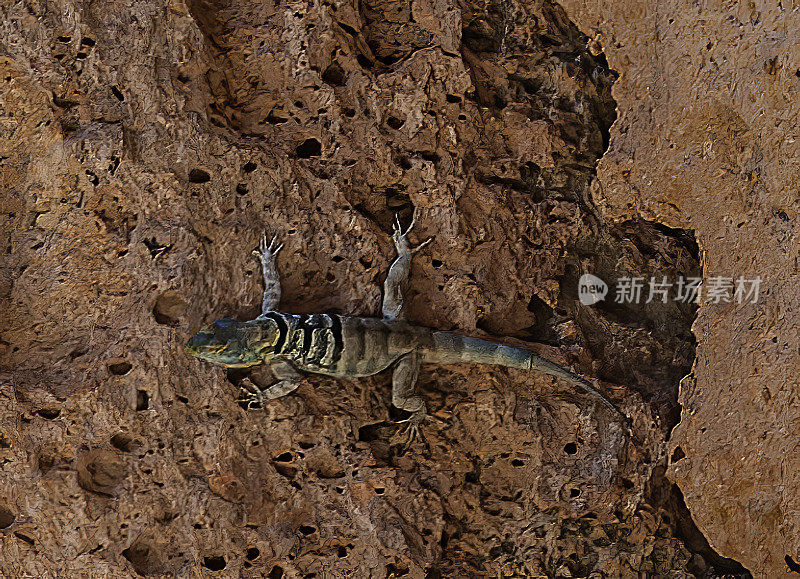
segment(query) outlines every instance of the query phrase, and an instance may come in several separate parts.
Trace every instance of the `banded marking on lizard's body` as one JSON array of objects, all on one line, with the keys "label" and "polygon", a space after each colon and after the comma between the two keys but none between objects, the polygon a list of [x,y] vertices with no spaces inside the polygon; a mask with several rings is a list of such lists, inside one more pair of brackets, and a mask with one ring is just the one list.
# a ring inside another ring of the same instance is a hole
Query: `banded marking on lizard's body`
[{"label": "banded marking on lizard's body", "polygon": [[279,334],[274,354],[292,361],[310,371],[320,373],[327,373],[338,368],[344,346],[342,334],[342,323],[340,315],[312,314],[294,315],[269,312],[267,317],[277,322]]},{"label": "banded marking on lizard's body", "polygon": [[245,367],[265,363],[269,363],[278,382],[267,388],[242,392],[248,405],[288,394],[300,385],[301,371],[348,378],[371,376],[393,366],[392,404],[413,414],[409,421],[409,434],[412,438],[426,414],[424,401],[414,392],[420,363],[446,364],[465,363],[493,364],[524,370],[534,370],[561,378],[597,398],[628,422],[628,418],[614,403],[592,384],[568,370],[529,351],[486,340],[409,324],[404,320],[403,287],[407,282],[412,256],[428,242],[413,248],[406,238],[411,226],[404,233],[397,222],[393,238],[398,252],[384,283],[383,318],[371,318],[332,314],[291,314],[275,311],[280,299],[280,286],[273,258],[281,247],[263,240],[257,253],[261,259],[265,285],[261,316],[249,322],[240,322],[226,318],[215,322],[210,328],[197,333],[186,345],[187,351],[196,357],[229,367]]}]

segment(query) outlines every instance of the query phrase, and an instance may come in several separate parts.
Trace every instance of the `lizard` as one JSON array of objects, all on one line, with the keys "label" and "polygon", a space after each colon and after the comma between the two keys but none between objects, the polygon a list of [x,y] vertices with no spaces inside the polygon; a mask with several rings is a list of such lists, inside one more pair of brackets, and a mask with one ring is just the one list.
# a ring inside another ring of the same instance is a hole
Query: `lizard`
[{"label": "lizard", "polygon": [[392,237],[397,254],[385,278],[381,317],[376,318],[334,314],[290,314],[277,311],[281,297],[281,286],[275,259],[283,245],[264,235],[254,253],[260,259],[264,283],[261,314],[253,320],[243,322],[224,317],[195,334],[185,345],[186,352],[200,359],[229,368],[245,368],[261,364],[269,365],[277,382],[263,389],[249,381],[242,389],[240,401],[249,409],[262,408],[265,401],[287,396],[301,385],[304,372],[340,378],[356,378],[375,375],[392,366],[392,404],[410,414],[404,439],[409,444],[419,433],[419,425],[427,418],[426,404],[415,390],[421,363],[445,365],[464,363],[488,364],[544,373],[561,379],[593,396],[629,424],[629,419],[619,407],[591,383],[567,369],[528,350],[484,339],[412,324],[407,321],[404,306],[404,289],[408,282],[413,256],[430,242],[431,238],[415,246],[407,239],[416,219],[404,231],[396,215]]}]

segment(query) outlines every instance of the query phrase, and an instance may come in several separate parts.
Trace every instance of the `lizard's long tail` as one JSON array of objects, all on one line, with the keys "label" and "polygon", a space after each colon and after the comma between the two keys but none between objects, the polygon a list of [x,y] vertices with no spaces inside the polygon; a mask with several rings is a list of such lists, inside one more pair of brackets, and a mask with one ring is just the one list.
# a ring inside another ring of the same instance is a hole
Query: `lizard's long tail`
[{"label": "lizard's long tail", "polygon": [[624,418],[627,424],[629,419],[609,398],[589,382],[570,371],[544,358],[524,349],[511,347],[495,342],[444,331],[433,331],[431,335],[433,339],[431,346],[422,348],[423,361],[428,363],[449,364],[468,362],[482,364],[491,364],[531,371],[539,371],[562,379],[600,400],[608,407]]}]

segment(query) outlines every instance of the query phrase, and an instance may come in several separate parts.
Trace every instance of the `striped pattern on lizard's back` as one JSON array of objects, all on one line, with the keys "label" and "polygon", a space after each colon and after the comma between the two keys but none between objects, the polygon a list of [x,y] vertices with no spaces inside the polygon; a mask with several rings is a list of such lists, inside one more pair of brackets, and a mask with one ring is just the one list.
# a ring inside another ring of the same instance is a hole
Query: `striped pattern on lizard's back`
[{"label": "striped pattern on lizard's back", "polygon": [[275,321],[279,333],[274,348],[274,356],[279,356],[292,361],[300,368],[314,372],[327,373],[334,372],[339,367],[344,347],[341,316],[333,314],[288,314],[271,311],[260,316]]},{"label": "striped pattern on lizard's back", "polygon": [[361,377],[373,375],[387,368],[400,358],[426,341],[430,341],[430,330],[426,328],[416,328],[403,322],[332,314],[290,314],[271,311],[261,315],[260,319],[273,321],[277,325],[278,336],[271,353],[271,357],[288,360],[296,367],[301,370],[341,377]]}]

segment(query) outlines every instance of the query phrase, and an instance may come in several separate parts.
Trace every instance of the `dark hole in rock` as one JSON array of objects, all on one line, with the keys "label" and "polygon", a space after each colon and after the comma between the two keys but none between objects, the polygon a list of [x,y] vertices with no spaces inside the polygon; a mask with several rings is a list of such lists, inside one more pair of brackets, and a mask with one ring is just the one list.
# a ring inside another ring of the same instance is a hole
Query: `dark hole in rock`
[{"label": "dark hole in rock", "polygon": [[572,488],[570,491],[570,498],[576,498],[580,496],[581,492],[581,490],[577,488]]},{"label": "dark hole in rock", "polygon": [[463,114],[459,114],[457,118],[459,119],[457,120],[465,121],[467,120],[467,116]]},{"label": "dark hole in rock", "polygon": [[127,467],[127,462],[115,451],[100,449],[96,449],[87,452],[78,458],[76,470],[79,485],[87,491],[110,495],[115,487],[119,484],[126,475]]},{"label": "dark hole in rock", "polygon": [[90,182],[95,186],[99,184],[99,179],[95,173],[87,169],[86,174]]},{"label": "dark hole in rock", "polygon": [[440,160],[440,156],[436,152],[428,151],[420,151],[420,157],[429,162],[438,163]]},{"label": "dark hole in rock", "polygon": [[89,37],[83,37],[81,41],[81,44],[89,47],[94,47],[96,43],[97,42],[93,39]]},{"label": "dark hole in rock", "polygon": [[462,98],[460,96],[451,94],[447,94],[446,97],[447,102],[453,104],[462,102]]},{"label": "dark hole in rock", "polygon": [[114,175],[120,163],[120,159],[115,155],[111,155],[111,163],[109,164],[108,171],[113,175]]},{"label": "dark hole in rock", "polygon": [[257,559],[260,555],[260,551],[258,548],[254,547],[249,547],[246,551],[246,558],[251,561],[253,561]]},{"label": "dark hole in rock", "polygon": [[293,456],[291,452],[285,452],[274,458],[275,463],[276,462],[290,462],[293,460]]},{"label": "dark hole in rock", "polygon": [[275,125],[286,123],[289,119],[288,117],[283,117],[279,115],[274,111],[270,111],[265,120],[270,124]]},{"label": "dark hole in rock", "polygon": [[202,565],[207,568],[213,571],[219,571],[224,569],[227,564],[225,558],[221,556],[211,556],[207,557],[204,557]]},{"label": "dark hole in rock", "polygon": [[245,163],[242,168],[244,172],[244,173],[248,174],[256,170],[257,166],[258,165],[254,162],[250,161],[246,163]]},{"label": "dark hole in rock", "polygon": [[375,493],[381,495],[385,493],[385,488],[383,487],[375,487],[374,489]]},{"label": "dark hole in rock", "polygon": [[111,90],[114,95],[120,102],[124,101],[124,94],[120,91],[118,87],[114,86],[111,86]]},{"label": "dark hole in rock", "polygon": [[149,396],[146,390],[137,390],[136,403],[136,411],[142,411],[147,410],[149,406]]},{"label": "dark hole in rock", "polygon": [[136,449],[138,445],[134,436],[128,433],[118,433],[111,437],[110,442],[113,447],[123,452],[130,452]]},{"label": "dark hole in rock", "polygon": [[386,568],[386,575],[387,579],[391,577],[399,577],[403,576],[408,575],[409,571],[407,568],[402,568],[390,563]]},{"label": "dark hole in rock", "polygon": [[346,557],[348,553],[346,547],[340,545],[337,549],[337,553],[338,557],[342,558]]},{"label": "dark hole in rock", "polygon": [[355,109],[349,108],[345,108],[342,110],[342,114],[347,117],[350,118],[354,117],[356,113]]},{"label": "dark hole in rock", "polygon": [[359,65],[366,69],[370,70],[373,66],[373,62],[363,54],[359,54],[356,58]]},{"label": "dark hole in rock", "polygon": [[511,462],[512,465],[516,467],[519,467],[524,466],[525,462],[519,459],[513,459]]},{"label": "dark hole in rock", "polygon": [[188,404],[189,403],[189,399],[187,397],[180,395],[176,394],[176,399],[184,404]]},{"label": "dark hole in rock", "polygon": [[391,128],[395,130],[399,129],[404,125],[405,121],[394,116],[389,116],[386,121],[387,125]]},{"label": "dark hole in rock", "polygon": [[344,261],[345,258],[344,257],[340,255],[336,255],[331,258],[334,263],[339,263],[343,261]]},{"label": "dark hole in rock", "polygon": [[15,531],[14,534],[16,537],[32,546],[35,544],[35,540],[27,534],[25,532],[19,531]]},{"label": "dark hole in rock", "polygon": [[322,80],[327,83],[334,86],[342,86],[345,82],[345,71],[337,62],[333,62],[322,72]]},{"label": "dark hole in rock", "polygon": [[317,530],[315,527],[307,525],[300,525],[299,530],[303,535],[308,536],[314,534]]},{"label": "dark hole in rock", "polygon": [[170,250],[173,245],[163,245],[158,242],[154,237],[143,239],[143,242],[148,249],[153,259],[157,258],[162,254]]},{"label": "dark hole in rock", "polygon": [[67,43],[71,41],[71,37],[70,36],[62,35],[57,37],[57,40],[62,43]]},{"label": "dark hole in rock", "polygon": [[785,561],[790,571],[796,573],[800,573],[800,566],[790,555],[785,555]]},{"label": "dark hole in rock", "polygon": [[248,193],[248,189],[247,185],[243,183],[239,183],[236,187],[236,192],[240,195],[245,195]]},{"label": "dark hole in rock", "polygon": [[432,259],[431,261],[432,265],[434,268],[438,268],[442,266],[443,264],[444,263],[440,260],[436,259]]},{"label": "dark hole in rock", "polygon": [[358,429],[358,439],[362,442],[370,442],[381,439],[382,432],[386,427],[384,423],[380,422],[376,424],[368,424]]},{"label": "dark hole in rock", "polygon": [[190,170],[188,177],[189,182],[194,183],[204,183],[209,182],[211,178],[209,173],[202,169],[198,168],[194,168]]},{"label": "dark hole in rock", "polygon": [[128,374],[132,369],[132,364],[126,361],[119,361],[115,362],[108,363],[108,369],[111,374],[120,376]]},{"label": "dark hole in rock", "polygon": [[174,325],[178,323],[188,306],[187,302],[181,294],[175,291],[169,290],[160,295],[156,300],[153,310],[153,314],[157,323],[164,325]]},{"label": "dark hole in rock", "polygon": [[319,156],[322,149],[321,144],[316,138],[308,138],[296,148],[296,155],[300,158],[309,158]]},{"label": "dark hole in rock", "polygon": [[337,22],[338,25],[347,33],[352,36],[358,36],[359,32],[354,28],[342,22]]},{"label": "dark hole in rock", "polygon": [[275,565],[270,571],[268,575],[268,579],[282,579],[284,571],[282,567]]},{"label": "dark hole in rock", "polygon": [[478,466],[475,466],[472,471],[465,473],[465,482],[473,484],[480,484],[480,470]]},{"label": "dark hole in rock", "polygon": [[671,458],[671,463],[675,463],[681,460],[686,457],[686,455],[682,448],[678,445],[674,450],[672,455]]},{"label": "dark hole in rock", "polygon": [[386,203],[387,208],[397,213],[407,210],[411,211],[412,205],[409,194],[405,191],[399,188],[390,186],[385,189]]},{"label": "dark hole in rock", "polygon": [[44,407],[37,410],[37,414],[43,418],[48,420],[52,420],[56,418],[60,415],[61,409],[58,407]]},{"label": "dark hole in rock", "polygon": [[14,523],[16,517],[9,508],[3,505],[0,505],[0,529],[4,529],[8,527]]},{"label": "dark hole in rock", "polygon": [[87,53],[83,51],[79,51],[76,55],[76,59],[82,59],[86,58],[88,54]]},{"label": "dark hole in rock", "polygon": [[149,545],[137,543],[122,551],[122,556],[129,561],[136,571],[142,575],[147,575],[151,570],[150,560],[152,559],[151,552]]},{"label": "dark hole in rock", "polygon": [[564,447],[564,452],[568,454],[572,455],[577,453],[577,444],[573,442],[569,442],[571,443],[567,443]]},{"label": "dark hole in rock", "polygon": [[629,479],[625,478],[622,478],[621,481],[622,486],[626,489],[630,489],[634,487],[634,482]]},{"label": "dark hole in rock", "polygon": [[78,102],[68,98],[59,96],[54,93],[53,96],[53,104],[60,108],[69,109],[77,105]]}]

